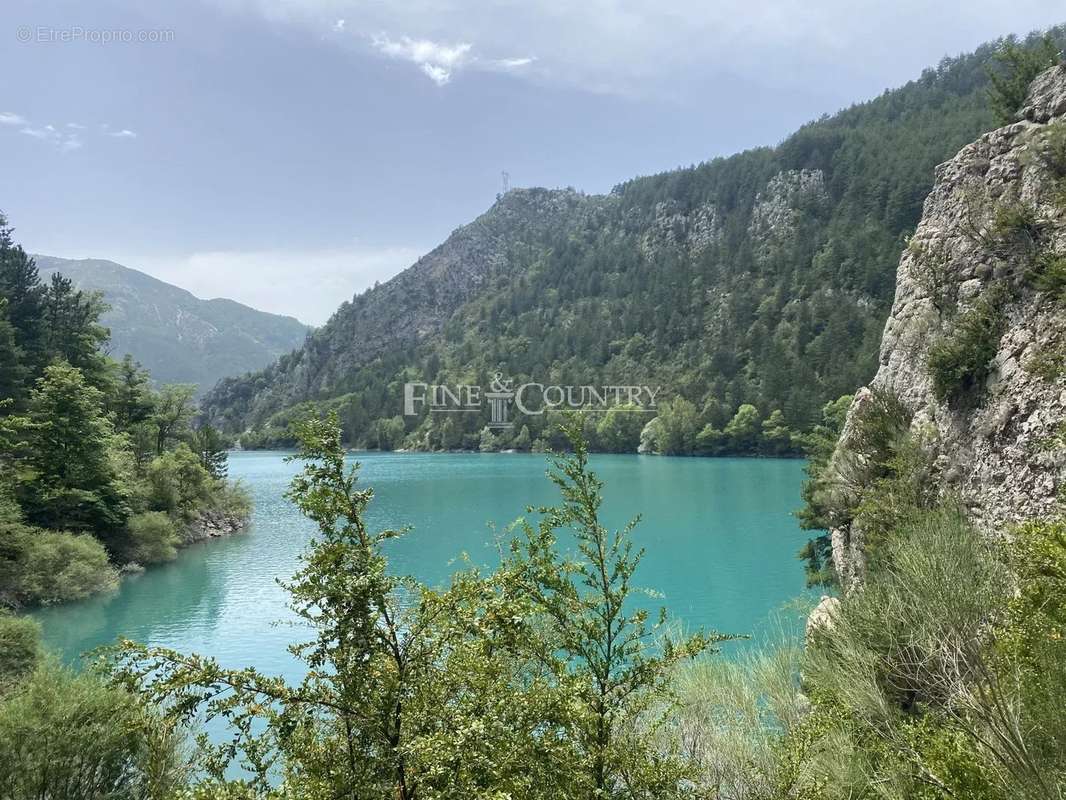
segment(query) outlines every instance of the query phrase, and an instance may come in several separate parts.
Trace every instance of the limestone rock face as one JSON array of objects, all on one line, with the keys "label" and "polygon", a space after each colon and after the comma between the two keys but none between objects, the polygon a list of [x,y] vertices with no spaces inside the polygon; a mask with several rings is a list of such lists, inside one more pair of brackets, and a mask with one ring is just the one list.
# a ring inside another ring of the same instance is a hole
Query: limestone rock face
[{"label": "limestone rock face", "polygon": [[689,213],[682,211],[677,201],[664,201],[656,204],[654,220],[646,234],[642,237],[641,248],[646,258],[653,259],[661,251],[673,249],[683,250],[693,257],[699,256],[709,247],[719,241],[722,232],[720,215],[717,207],[711,204],[701,205]]},{"label": "limestone rock face", "polygon": [[841,602],[839,598],[823,594],[818,604],[811,612],[806,620],[805,636],[809,641],[818,631],[831,629],[841,606]]},{"label": "limestone rock face", "polygon": [[804,169],[783,171],[774,176],[757,196],[753,207],[749,231],[754,241],[759,243],[759,253],[764,255],[774,247],[785,245],[795,234],[800,210],[807,206],[821,204],[827,199],[823,172],[817,169],[813,170]]},{"label": "limestone rock face", "polygon": [[[996,235],[995,215],[1005,202],[1032,209],[1041,225],[1041,252],[1066,253],[1066,215],[1056,179],[1036,150],[1050,124],[1066,124],[1066,68],[1056,66],[1036,78],[1019,121],[986,134],[937,168],[935,186],[925,201],[923,217],[899,263],[894,304],[883,335],[879,368],[870,386],[894,393],[914,416],[911,430],[921,429],[932,451],[934,478],[944,494],[959,497],[981,529],[999,536],[1018,520],[1055,514],[1066,475],[1066,379],[1045,377],[1032,368],[1038,358],[1059,359],[1066,350],[1066,306],[1024,279],[1033,255],[989,244]],[[928,358],[931,344],[946,327],[945,297],[962,313],[995,284],[1009,283],[1013,290],[1004,308],[1005,318],[988,379],[967,403],[940,402],[934,393]],[[831,531],[835,563],[845,586],[862,570],[862,532],[844,527]],[[846,453],[859,408],[871,395],[866,389],[857,393],[833,461]],[[939,280],[930,279],[930,260],[941,267]]]}]

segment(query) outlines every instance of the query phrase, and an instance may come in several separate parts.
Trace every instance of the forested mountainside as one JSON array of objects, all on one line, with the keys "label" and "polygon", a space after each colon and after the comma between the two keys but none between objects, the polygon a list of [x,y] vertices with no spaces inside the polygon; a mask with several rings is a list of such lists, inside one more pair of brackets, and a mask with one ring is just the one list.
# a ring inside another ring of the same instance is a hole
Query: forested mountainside
[{"label": "forested mountainside", "polygon": [[294,318],[262,312],[227,299],[201,300],[185,290],[111,261],[92,259],[73,260],[35,254],[37,267],[46,282],[56,271],[70,278],[79,289],[102,292],[107,308],[100,321],[110,330],[110,351],[120,357],[129,353],[149,370],[157,381],[164,383],[192,383],[205,391],[222,378],[262,368],[302,344],[309,328]]},{"label": "forested mountainside", "polygon": [[[486,419],[470,413],[457,420],[400,417],[404,381],[485,383],[497,370],[517,381],[662,384],[665,393],[687,401],[680,413],[691,453],[698,431],[723,429],[742,403],[797,430],[814,424],[824,403],[867,381],[876,368],[877,343],[890,308],[896,262],[932,184],[934,167],[994,124],[985,90],[995,45],[946,60],[906,86],[807,125],[776,147],[760,148],[688,168],[620,183],[608,196],[589,196],[570,190],[515,189],[400,276],[349,301],[300,349],[262,372],[224,381],[208,394],[203,405],[210,420],[232,432],[260,429],[245,441],[275,441],[295,406],[307,401],[328,401],[339,413],[347,440],[377,446],[439,447],[476,446]],[[529,417],[519,447],[541,435],[546,417]],[[514,446],[506,437],[494,446]]]}]

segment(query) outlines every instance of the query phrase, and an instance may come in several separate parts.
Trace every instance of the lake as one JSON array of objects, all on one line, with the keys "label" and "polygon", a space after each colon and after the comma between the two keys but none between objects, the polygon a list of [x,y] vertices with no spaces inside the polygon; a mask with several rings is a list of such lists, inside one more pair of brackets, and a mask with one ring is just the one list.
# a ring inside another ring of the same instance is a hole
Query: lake
[{"label": "lake", "polygon": [[[795,555],[807,537],[791,514],[799,505],[804,461],[780,459],[700,459],[598,454],[591,463],[605,484],[605,521],[615,528],[637,513],[643,517],[633,536],[646,555],[634,583],[660,593],[640,601],[655,608],[662,604],[687,630],[699,627],[732,633],[758,633],[772,613],[803,593],[803,567]],[[230,476],[241,479],[254,497],[252,525],[243,534],[195,545],[181,552],[176,561],[125,579],[117,592],[78,604],[41,610],[35,614],[43,626],[45,643],[68,660],[119,637],[215,656],[226,666],[253,665],[268,673],[298,678],[298,669],[285,647],[307,634],[284,623],[294,620],[276,578],[289,578],[314,528],[282,496],[297,467],[275,451],[231,453]],[[409,535],[388,544],[392,568],[434,584],[445,581],[464,552],[476,563],[491,565],[497,560],[497,539],[527,506],[556,502],[556,488],[545,478],[546,457],[535,454],[360,454],[363,482],[377,493],[367,516],[372,529],[412,526]]]}]

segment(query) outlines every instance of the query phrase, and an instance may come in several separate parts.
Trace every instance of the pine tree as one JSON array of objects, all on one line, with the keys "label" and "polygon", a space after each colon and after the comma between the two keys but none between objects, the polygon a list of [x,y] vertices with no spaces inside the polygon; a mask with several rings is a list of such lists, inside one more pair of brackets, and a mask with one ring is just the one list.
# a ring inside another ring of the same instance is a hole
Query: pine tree
[{"label": "pine tree", "polygon": [[19,499],[29,521],[46,528],[93,532],[107,540],[122,528],[128,515],[127,500],[111,453],[116,445],[114,431],[103,410],[101,392],[89,384],[78,370],[67,364],[55,364],[47,368],[31,394],[27,414],[22,418],[24,446],[20,451],[20,472]]}]

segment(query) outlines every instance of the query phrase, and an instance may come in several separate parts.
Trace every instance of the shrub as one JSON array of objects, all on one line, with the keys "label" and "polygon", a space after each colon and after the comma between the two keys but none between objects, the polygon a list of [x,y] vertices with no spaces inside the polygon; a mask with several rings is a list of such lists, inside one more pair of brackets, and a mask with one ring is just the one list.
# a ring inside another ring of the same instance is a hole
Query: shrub
[{"label": "shrub", "polygon": [[1032,256],[1039,250],[1048,224],[1039,215],[1034,206],[1014,198],[1007,198],[996,203],[993,209],[989,229],[991,248],[995,253],[1003,257],[1026,255]]},{"label": "shrub", "polygon": [[789,786],[798,787],[804,783],[793,770],[794,761],[783,757],[784,742],[799,732],[805,721],[806,703],[800,692],[799,679],[802,649],[794,645],[783,645],[733,660],[704,660],[681,669],[673,687],[678,697],[677,718],[671,730],[680,740],[680,749],[692,756],[696,782],[715,791],[708,797],[725,798],[775,797],[774,789]]},{"label": "shrub", "polygon": [[968,309],[956,318],[950,330],[941,335],[931,346],[928,357],[928,366],[933,382],[934,395],[942,402],[958,401],[970,392],[979,392],[991,369],[991,364],[996,354],[1004,323],[1002,307],[1004,299],[1001,291],[992,289],[987,291]]},{"label": "shrub", "polygon": [[1023,366],[1029,372],[1036,375],[1049,382],[1054,382],[1066,374],[1066,339],[1046,346],[1028,358]]},{"label": "shrub", "polygon": [[0,692],[8,685],[19,680],[34,669],[40,658],[40,626],[33,620],[26,617],[18,617],[6,612],[0,611]]},{"label": "shrub", "polygon": [[131,560],[144,565],[159,563],[172,560],[176,555],[176,550],[181,540],[177,527],[172,519],[164,512],[146,512],[132,517],[128,524],[128,535],[129,539],[127,557]]},{"label": "shrub", "polygon": [[67,800],[152,800],[168,796],[185,782],[187,770],[180,740],[167,725],[145,710],[140,701],[123,689],[107,686],[91,674],[76,675],[51,663],[43,664],[0,704],[0,797],[17,799],[48,798]]},{"label": "shrub", "polygon": [[101,543],[90,535],[35,529],[17,524],[0,525],[0,598],[9,605],[20,606],[45,605],[79,600],[114,587],[117,583],[117,573],[109,563],[107,553]]},{"label": "shrub", "polygon": [[211,508],[216,511],[233,518],[246,519],[250,516],[252,509],[252,499],[240,480],[227,480],[218,482],[214,485],[212,493]]},{"label": "shrub", "polygon": [[1031,274],[1033,282],[1038,290],[1046,293],[1061,302],[1066,301],[1066,255],[1057,253],[1045,253],[1038,258]]},{"label": "shrub", "polygon": [[1059,120],[1049,125],[1037,136],[1033,146],[1033,150],[1036,159],[1048,172],[1056,182],[1066,179],[1066,122]]}]

